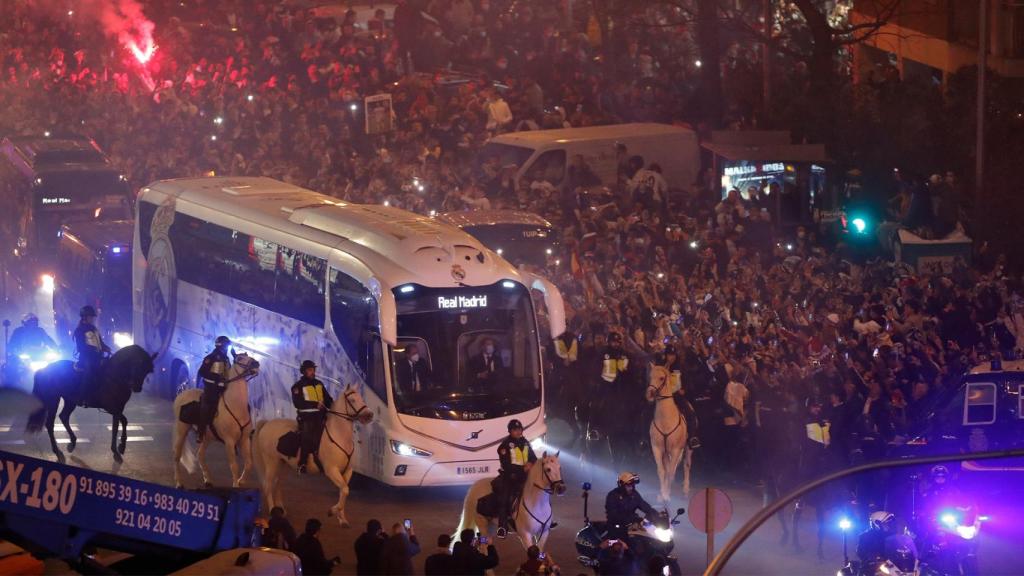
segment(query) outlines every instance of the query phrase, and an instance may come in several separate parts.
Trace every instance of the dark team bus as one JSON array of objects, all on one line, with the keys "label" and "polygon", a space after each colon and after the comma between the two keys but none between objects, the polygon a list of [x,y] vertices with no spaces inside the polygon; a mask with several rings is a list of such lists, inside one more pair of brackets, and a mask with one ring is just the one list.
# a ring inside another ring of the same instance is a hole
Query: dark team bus
[{"label": "dark team bus", "polygon": [[517,266],[525,263],[542,268],[547,262],[547,258],[556,253],[558,242],[557,234],[552,224],[540,216],[529,212],[514,210],[475,210],[471,211],[452,212],[441,215],[439,219],[464,230],[508,261]]},{"label": "dark team bus", "polygon": [[82,306],[88,304],[96,307],[99,313],[97,324],[106,343],[115,350],[132,342],[132,313],[131,290],[132,258],[131,243],[134,223],[129,220],[94,221],[69,224],[62,227],[56,253],[55,263],[47,272],[54,280],[53,306],[57,337],[62,346],[68,346]]},{"label": "dark team bus", "polygon": [[22,272],[35,271],[27,264],[50,265],[58,241],[58,234],[63,224],[101,220],[122,220],[131,218],[131,197],[125,177],[113,165],[92,139],[78,136],[54,137],[44,136],[7,137],[0,142],[0,205],[5,206],[0,218],[0,245],[11,248],[4,255],[5,264],[16,267]]}]

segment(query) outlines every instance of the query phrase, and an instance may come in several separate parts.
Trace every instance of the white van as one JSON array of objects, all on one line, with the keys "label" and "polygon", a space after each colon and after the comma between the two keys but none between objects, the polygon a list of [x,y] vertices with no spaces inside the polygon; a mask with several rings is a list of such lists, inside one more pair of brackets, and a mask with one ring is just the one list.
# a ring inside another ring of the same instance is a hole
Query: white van
[{"label": "white van", "polygon": [[497,155],[502,166],[515,165],[517,181],[546,180],[560,189],[565,183],[568,167],[574,155],[581,155],[605,186],[615,186],[617,170],[616,144],[626,145],[628,156],[642,156],[645,167],[653,162],[658,163],[670,187],[683,188],[691,186],[697,179],[700,164],[698,137],[694,130],[665,124],[647,123],[626,124],[507,133],[491,138],[481,151],[481,161]]}]

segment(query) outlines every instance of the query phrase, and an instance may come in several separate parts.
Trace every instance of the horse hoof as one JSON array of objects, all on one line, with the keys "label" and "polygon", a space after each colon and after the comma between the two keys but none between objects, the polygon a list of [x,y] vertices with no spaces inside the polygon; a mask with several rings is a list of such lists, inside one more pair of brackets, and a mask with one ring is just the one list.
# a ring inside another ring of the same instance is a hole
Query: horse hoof
[{"label": "horse hoof", "polygon": [[116,463],[120,464],[123,463],[123,458],[120,453],[116,452],[113,452],[113,457]]},{"label": "horse hoof", "polygon": [[125,443],[121,443],[118,447],[118,452],[123,455],[125,453],[126,449],[126,445]]},{"label": "horse hoof", "polygon": [[213,486],[212,482],[208,481],[204,481],[203,485],[205,489],[206,488],[213,488]]},{"label": "horse hoof", "polygon": [[67,453],[71,453],[75,450],[77,442],[77,438],[71,438],[67,447]]},{"label": "horse hoof", "polygon": [[175,488],[179,490],[183,490],[184,489],[184,485],[180,483],[176,483],[175,486]]},{"label": "horse hoof", "polygon": [[57,461],[61,464],[65,464],[66,460],[64,454],[60,452],[56,452]]}]

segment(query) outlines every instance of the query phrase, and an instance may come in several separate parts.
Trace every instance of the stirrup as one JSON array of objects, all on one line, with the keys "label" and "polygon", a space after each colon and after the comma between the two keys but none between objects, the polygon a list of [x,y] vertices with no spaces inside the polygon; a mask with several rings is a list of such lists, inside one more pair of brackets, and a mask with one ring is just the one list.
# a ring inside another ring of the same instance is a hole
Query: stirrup
[{"label": "stirrup", "polygon": [[304,463],[298,465],[297,470],[299,474],[307,474],[307,465]]},{"label": "stirrup", "polygon": [[507,529],[503,526],[502,526],[497,529],[496,533],[496,537],[500,539],[505,539],[507,536]]},{"label": "stirrup", "polygon": [[700,441],[698,437],[694,436],[688,440],[689,448],[694,450],[701,447]]}]

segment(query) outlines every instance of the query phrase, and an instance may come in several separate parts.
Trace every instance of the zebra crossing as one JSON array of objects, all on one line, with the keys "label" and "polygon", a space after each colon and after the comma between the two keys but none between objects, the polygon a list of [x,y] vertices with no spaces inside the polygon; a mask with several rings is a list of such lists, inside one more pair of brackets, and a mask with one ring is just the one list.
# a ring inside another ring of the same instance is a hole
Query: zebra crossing
[{"label": "zebra crossing", "polygon": [[[0,446],[23,446],[27,444],[25,433],[21,426],[8,422],[0,424]],[[139,424],[128,424],[127,429],[127,441],[137,443],[154,442],[154,436],[145,434],[147,425]],[[57,422],[54,430],[57,443],[61,445],[68,444],[70,440],[62,424]],[[91,444],[94,440],[90,436],[82,436],[82,428],[80,424],[75,423],[71,425],[71,429],[77,436],[77,444]],[[102,427],[106,434],[103,439],[108,439],[113,426],[108,424]],[[87,426],[90,432],[100,432],[97,426]],[[45,438],[45,433],[40,433],[40,438]],[[156,424],[148,424],[151,428],[157,426]]]}]

